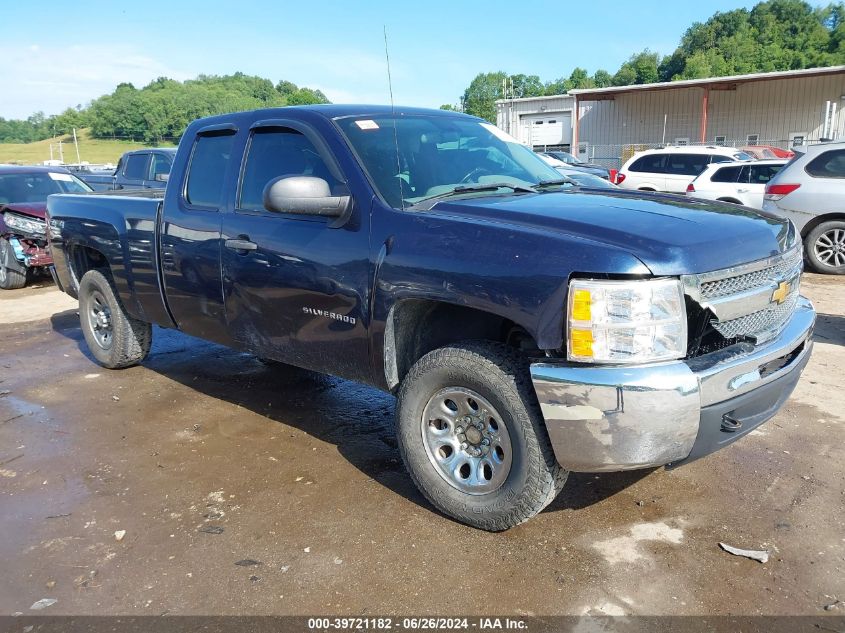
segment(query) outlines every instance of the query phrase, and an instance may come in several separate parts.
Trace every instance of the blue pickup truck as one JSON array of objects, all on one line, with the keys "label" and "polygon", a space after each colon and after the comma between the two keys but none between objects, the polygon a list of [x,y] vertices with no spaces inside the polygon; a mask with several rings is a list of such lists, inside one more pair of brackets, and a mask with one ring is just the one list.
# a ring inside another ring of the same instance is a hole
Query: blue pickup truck
[{"label": "blue pickup truck", "polygon": [[96,191],[104,191],[126,189],[164,189],[166,185],[176,152],[176,148],[150,148],[152,149],[135,150],[124,153],[113,173],[99,173],[78,172],[77,176]]},{"label": "blue pickup truck", "polygon": [[150,351],[153,324],[178,330],[266,358],[372,385],[397,395],[396,426],[399,450],[412,479],[435,507],[457,520],[486,530],[504,530],[531,518],[555,498],[570,472],[600,472],[683,464],[729,444],[773,416],[792,391],[811,353],[815,311],[799,293],[802,258],[800,239],[790,223],[746,208],[667,195],[578,187],[502,131],[480,119],[456,113],[408,108],[325,105],[242,112],[194,121],[185,132],[165,191],[49,196],[49,228],[57,283],[79,301],[81,326],[92,355],[108,369],[141,363]]}]

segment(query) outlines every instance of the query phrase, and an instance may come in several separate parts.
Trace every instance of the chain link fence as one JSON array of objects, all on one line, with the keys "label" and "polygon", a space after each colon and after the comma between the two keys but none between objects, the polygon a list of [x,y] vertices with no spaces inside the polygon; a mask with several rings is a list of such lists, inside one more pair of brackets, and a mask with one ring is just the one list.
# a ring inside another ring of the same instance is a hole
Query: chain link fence
[{"label": "chain link fence", "polygon": [[[738,148],[760,146],[771,146],[784,149],[789,149],[796,145],[802,145],[808,141],[802,136],[797,136],[791,139],[760,139],[750,145],[747,139],[721,139],[717,142],[712,141],[703,143],[693,142],[678,144],[647,143],[602,145],[594,145],[587,143],[579,143],[578,152],[573,152],[581,161],[597,164],[610,169],[620,169],[625,162],[636,153],[651,149],[657,149],[666,147],[693,146],[720,147],[729,147]],[[764,152],[758,158],[777,158],[773,155],[768,155]],[[765,148],[761,147],[759,151],[763,152]]]}]

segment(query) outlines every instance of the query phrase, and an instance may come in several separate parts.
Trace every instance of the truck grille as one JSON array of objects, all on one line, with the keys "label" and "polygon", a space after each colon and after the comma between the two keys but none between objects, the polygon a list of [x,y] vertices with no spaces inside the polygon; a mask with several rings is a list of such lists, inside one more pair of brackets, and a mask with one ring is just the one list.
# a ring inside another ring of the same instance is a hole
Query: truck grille
[{"label": "truck grille", "polygon": [[703,282],[701,286],[701,295],[703,299],[713,299],[743,292],[768,285],[774,280],[788,278],[791,271],[802,265],[802,257],[800,249],[796,249],[793,253],[787,253],[788,257],[762,269],[742,274],[736,274],[719,279]]},{"label": "truck grille", "polygon": [[686,294],[702,308],[710,327],[726,339],[754,338],[756,342],[763,342],[777,334],[793,313],[798,302],[800,279],[803,266],[802,250],[796,247],[780,255],[733,268],[696,275],[682,276]]},{"label": "truck grille", "polygon": [[781,325],[785,323],[793,312],[798,300],[798,293],[797,291],[783,303],[772,308],[766,308],[745,316],[723,321],[716,319],[711,319],[710,323],[721,335],[729,339],[753,335],[763,332],[776,332]]}]

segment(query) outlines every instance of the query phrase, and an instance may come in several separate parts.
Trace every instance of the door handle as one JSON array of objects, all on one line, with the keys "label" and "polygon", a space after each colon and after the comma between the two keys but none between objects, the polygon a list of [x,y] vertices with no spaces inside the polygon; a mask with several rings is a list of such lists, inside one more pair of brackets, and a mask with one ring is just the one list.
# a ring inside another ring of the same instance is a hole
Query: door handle
[{"label": "door handle", "polygon": [[225,247],[237,251],[250,251],[257,250],[258,246],[257,244],[247,239],[227,239],[224,243]]}]

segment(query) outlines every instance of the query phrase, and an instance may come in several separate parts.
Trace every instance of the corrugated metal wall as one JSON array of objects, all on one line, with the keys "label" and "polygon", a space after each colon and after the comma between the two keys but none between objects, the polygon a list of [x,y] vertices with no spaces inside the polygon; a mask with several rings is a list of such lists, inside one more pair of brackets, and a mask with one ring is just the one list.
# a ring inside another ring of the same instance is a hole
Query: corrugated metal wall
[{"label": "corrugated metal wall", "polygon": [[[792,133],[806,134],[808,141],[819,141],[823,126],[826,100],[838,103],[833,135],[841,135],[843,120],[840,111],[845,102],[841,98],[845,93],[845,74],[816,77],[783,79],[741,84],[734,90],[710,90],[706,142],[713,143],[716,136],[724,136],[729,143],[745,144],[747,135],[757,134],[761,143],[768,141],[787,141]],[[579,141],[595,145],[674,143],[676,138],[687,138],[693,143],[699,142],[701,112],[702,88],[682,88],[657,91],[647,91],[616,95],[615,100],[582,102]],[[666,115],[666,134],[663,138],[664,115]]]}]

